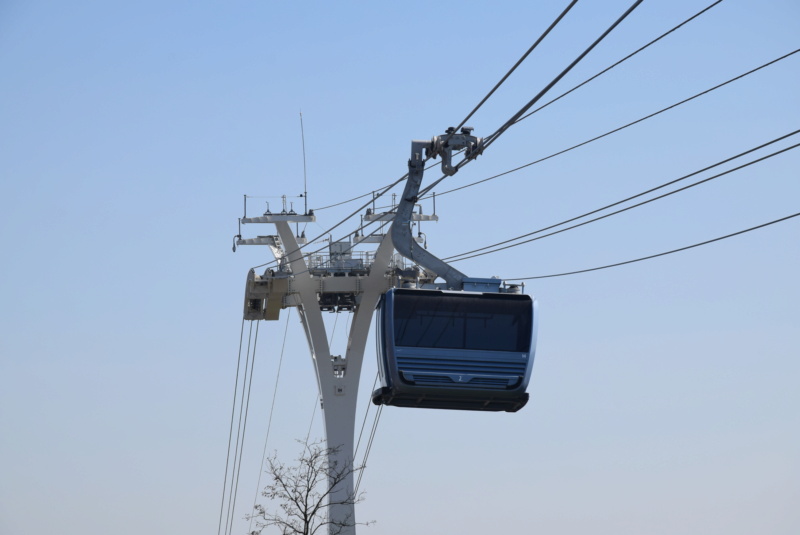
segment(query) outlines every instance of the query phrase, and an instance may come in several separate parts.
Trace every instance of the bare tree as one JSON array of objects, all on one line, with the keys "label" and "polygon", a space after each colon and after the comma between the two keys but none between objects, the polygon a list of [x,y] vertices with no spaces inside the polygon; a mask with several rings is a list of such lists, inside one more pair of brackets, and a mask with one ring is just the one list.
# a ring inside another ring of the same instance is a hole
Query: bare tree
[{"label": "bare tree", "polygon": [[372,522],[356,523],[353,518],[332,519],[328,513],[329,508],[333,505],[360,503],[363,499],[363,493],[348,492],[343,499],[332,500],[330,496],[337,496],[341,493],[332,493],[338,486],[342,485],[349,476],[362,470],[364,466],[356,466],[350,463],[346,466],[338,466],[330,460],[339,448],[325,448],[322,440],[310,443],[298,441],[304,448],[294,465],[288,465],[278,460],[276,454],[269,457],[266,471],[271,479],[271,483],[267,485],[261,494],[277,506],[271,509],[261,504],[255,505],[255,513],[247,518],[254,520],[257,529],[250,531],[251,535],[258,535],[268,526],[276,526],[282,535],[314,535],[326,527],[331,535],[339,534],[344,530],[357,524],[367,525]]}]

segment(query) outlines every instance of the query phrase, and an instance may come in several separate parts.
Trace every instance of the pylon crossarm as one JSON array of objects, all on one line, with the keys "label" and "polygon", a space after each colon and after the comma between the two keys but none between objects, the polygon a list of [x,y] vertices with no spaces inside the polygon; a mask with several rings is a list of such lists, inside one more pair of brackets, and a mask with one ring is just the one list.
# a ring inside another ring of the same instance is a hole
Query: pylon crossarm
[{"label": "pylon crossarm", "polygon": [[345,362],[347,374],[360,377],[366,341],[370,330],[375,309],[381,296],[388,288],[391,282],[391,278],[386,271],[389,265],[393,250],[391,236],[386,234],[377,251],[369,274],[362,284],[363,291],[360,295],[360,299],[358,305],[355,309],[348,340]]},{"label": "pylon crossarm", "polygon": [[310,341],[314,359],[319,355],[325,355],[329,356],[330,352],[326,334],[324,328],[324,323],[318,303],[315,282],[308,272],[307,267],[295,238],[287,222],[280,221],[275,223],[279,234],[284,245],[288,251],[289,264],[292,270],[291,283],[292,289],[298,293],[301,301],[301,312],[306,318],[311,326],[320,326],[310,329]]}]

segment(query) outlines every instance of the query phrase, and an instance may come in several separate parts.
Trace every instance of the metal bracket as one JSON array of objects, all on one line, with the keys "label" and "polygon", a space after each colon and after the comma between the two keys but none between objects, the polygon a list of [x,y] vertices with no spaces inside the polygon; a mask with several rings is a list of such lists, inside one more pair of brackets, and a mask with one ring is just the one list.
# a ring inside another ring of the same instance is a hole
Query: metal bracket
[{"label": "metal bracket", "polygon": [[334,377],[339,378],[344,377],[347,367],[346,360],[339,355],[331,355],[331,359],[333,372]]},{"label": "metal bracket", "polygon": [[424,171],[423,151],[428,157],[442,156],[442,170],[445,175],[452,176],[458,169],[452,165],[452,149],[465,150],[465,158],[470,159],[477,157],[483,151],[483,139],[469,135],[473,129],[465,126],[459,134],[455,134],[455,129],[450,126],[444,136],[436,136],[430,142],[422,141],[412,141],[411,157],[408,162],[409,170],[408,179],[396,212],[391,231],[392,239],[395,249],[404,257],[415,262],[426,270],[445,279],[448,289],[462,290],[466,275],[457,270],[415,243],[410,227],[414,206],[417,201]]},{"label": "metal bracket", "polygon": [[444,136],[436,136],[432,138],[431,143],[426,156],[434,159],[438,156],[442,156],[442,171],[445,175],[450,176],[454,175],[459,168],[452,166],[452,150],[465,150],[465,159],[470,160],[475,158],[483,152],[484,145],[483,138],[478,138],[471,135],[473,127],[463,127],[460,134],[455,134],[455,127],[448,127]]}]

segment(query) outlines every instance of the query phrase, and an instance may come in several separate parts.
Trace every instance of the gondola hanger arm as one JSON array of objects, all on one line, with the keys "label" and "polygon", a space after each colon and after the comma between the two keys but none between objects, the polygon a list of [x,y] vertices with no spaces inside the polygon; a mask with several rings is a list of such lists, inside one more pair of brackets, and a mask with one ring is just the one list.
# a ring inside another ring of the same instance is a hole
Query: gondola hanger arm
[{"label": "gondola hanger arm", "polygon": [[397,208],[391,232],[395,249],[403,256],[416,263],[426,270],[434,273],[445,280],[449,289],[458,290],[463,289],[464,280],[467,276],[426,250],[414,241],[410,226],[413,210],[418,198],[424,170],[424,161],[429,158],[442,157],[442,172],[446,175],[451,176],[456,173],[458,168],[452,165],[452,151],[465,149],[465,158],[470,159],[481,153],[482,139],[471,135],[472,128],[464,127],[458,135],[451,126],[444,136],[434,136],[431,141],[412,141],[411,156],[408,163],[409,173],[405,188]]}]

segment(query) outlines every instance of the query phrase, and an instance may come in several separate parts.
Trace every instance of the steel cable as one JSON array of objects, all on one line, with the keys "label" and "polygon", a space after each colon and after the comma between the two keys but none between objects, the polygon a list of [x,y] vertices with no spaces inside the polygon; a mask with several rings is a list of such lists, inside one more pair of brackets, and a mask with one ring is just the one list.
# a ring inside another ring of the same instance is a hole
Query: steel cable
[{"label": "steel cable", "polygon": [[[598,44],[630,14],[644,0],[636,0],[610,27],[587,48],[566,68],[549,83],[532,99],[499,128],[492,134],[484,138],[483,146],[480,153],[486,150],[491,144],[511,126],[517,122],[521,116],[537,102],[557,83],[571,70]],[[442,181],[449,177],[446,174],[419,192],[418,196],[420,199]],[[466,157],[454,166],[457,171],[475,159]]]},{"label": "steel cable", "polygon": [[[490,146],[501,135],[511,126],[537,102],[568,73],[608,35],[640,5],[643,0],[636,0],[627,10],[567,67],[548,84],[532,99],[525,105],[495,132],[487,137],[484,142],[484,150]],[[469,160],[462,160],[462,164]]]},{"label": "steel cable", "polygon": [[567,91],[532,111],[524,115],[517,120],[515,124],[520,122],[552,104],[613,69],[644,50],[682,27],[700,16],[722,2],[724,0],[718,0],[666,32],[655,38],[628,55]]},{"label": "steel cable", "polygon": [[[372,403],[371,404],[371,399],[368,398],[367,403],[367,407],[357,442],[354,452],[354,459],[357,454],[361,441],[365,427],[366,422],[369,414]],[[379,373],[377,373],[371,391],[374,391],[379,377]]]},{"label": "steel cable", "polygon": [[560,22],[574,6],[578,0],[573,0],[539,37],[533,44],[520,58],[513,66],[496,84],[483,98],[475,108],[454,128],[453,133],[449,134],[444,140],[444,144],[465,124],[495,92],[528,56]]},{"label": "steel cable", "polygon": [[[285,327],[276,376],[275,383],[273,389],[273,395],[269,413],[268,422],[260,466],[259,475],[256,487],[256,491],[253,504],[253,509],[255,509],[257,499],[260,486],[261,478],[266,457],[267,446],[271,428],[281,371],[288,330],[290,310],[287,310]],[[250,514],[250,521],[248,533],[252,532],[252,522],[254,517]]]},{"label": "steel cable", "polygon": [[[532,111],[524,115],[517,120],[515,124],[529,117],[596,79],[638,54],[707,12],[724,0],[718,0],[667,31],[606,68],[565,92]],[[365,197],[375,192],[373,191],[350,199],[316,209],[318,211],[346,204]],[[464,125],[471,115],[471,113],[459,126],[459,128]],[[426,168],[427,171],[438,164],[434,164]],[[448,193],[463,188],[457,188],[444,193]]]},{"label": "steel cable", "polygon": [[[559,81],[618,25],[644,0],[636,0],[623,15],[619,17],[616,21],[564,70],[555,78],[535,97],[524,106],[510,119],[494,133],[488,137],[488,141],[484,143],[484,149],[490,145],[509,127]],[[361,206],[348,216],[319,236],[308,242],[311,243],[329,233],[343,224],[363,209],[369,205],[369,201],[367,204]],[[378,197],[383,195],[408,176],[408,173],[379,193]],[[442,177],[427,188],[420,192],[420,197],[426,193],[446,177]],[[455,166],[458,170],[471,160],[465,158]],[[274,265],[276,261],[272,261],[253,267],[253,269],[270,265]],[[296,250],[303,250],[303,245]],[[292,254],[297,251],[293,251],[287,254]]]},{"label": "steel cable", "polygon": [[468,188],[483,183],[487,182],[534,165],[545,161],[603,138],[649,119],[716,90],[787,58],[799,52],[800,48],[793,51],[753,69],[703,91],[664,108],[602,134],[547,156],[509,170],[472,183],[439,193],[435,195],[441,196]]},{"label": "steel cable", "polygon": [[222,525],[222,520],[225,501],[225,495],[227,488],[228,474],[230,458],[230,452],[231,448],[233,423],[235,419],[236,399],[237,399],[242,347],[243,347],[243,335],[245,320],[242,319],[241,329],[235,381],[235,386],[232,405],[231,417],[227,450],[225,472],[223,487],[220,510],[218,529],[218,535],[221,535]]},{"label": "steel cable", "polygon": [[587,221],[534,238],[513,244],[454,260],[452,262],[468,259],[489,254],[535,241],[571,230],[618,214],[664,198],[731,173],[798,147],[800,144],[796,144],[782,150],[752,161],[735,168],[729,170],[666,193],[641,202]]},{"label": "steel cable", "polygon": [[260,322],[256,320],[256,330],[253,342],[253,349],[250,361],[250,374],[247,387],[247,391],[246,402],[244,406],[244,417],[241,436],[242,438],[239,453],[238,465],[236,469],[236,474],[235,485],[233,495],[233,502],[231,510],[230,527],[229,534],[232,533],[234,516],[238,494],[241,466],[243,455],[245,440],[247,420],[249,412],[249,405],[252,388],[252,381],[254,369],[256,349],[258,338],[258,334]]},{"label": "steel cable", "polygon": [[380,405],[377,410],[370,436],[366,446],[366,448],[359,473],[359,477],[355,486],[355,493],[357,494],[363,475],[366,468],[366,463],[370,453],[376,433],[377,427],[382,413],[383,405]]},{"label": "steel cable", "polygon": [[574,217],[504,241],[448,257],[443,260],[455,262],[510,248],[563,232],[606,218],[671,195],[728,174],[795,148],[800,144],[797,144],[752,161],[740,166],[681,188],[591,220],[550,233],[540,237],[501,247],[498,247],[529,236],[541,233],[613,207],[682,181],[751,153],[800,133],[800,129],[795,131],[696,171],[659,185],[642,192]]},{"label": "steel cable", "polygon": [[626,261],[593,268],[555,274],[539,276],[509,278],[504,280],[514,281],[531,280],[558,277],[590,272],[611,268],[651,259],[683,251],[716,242],[756,230],[800,216],[800,212],[794,214],[736,232],[723,236],[688,246],[648,256]]},{"label": "steel cable", "polygon": [[251,320],[249,328],[248,342],[246,352],[246,359],[244,373],[242,381],[242,391],[238,414],[239,414],[236,440],[234,448],[233,469],[234,470],[231,474],[231,483],[227,503],[225,535],[229,535],[231,529],[232,513],[231,509],[232,505],[234,489],[236,479],[235,472],[235,468],[237,464],[242,425],[243,410],[248,373],[248,369],[250,365],[250,349],[252,341],[253,331],[253,323]]}]

